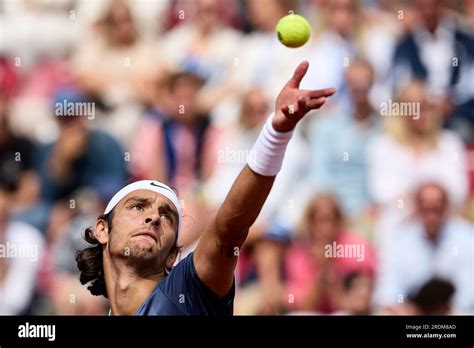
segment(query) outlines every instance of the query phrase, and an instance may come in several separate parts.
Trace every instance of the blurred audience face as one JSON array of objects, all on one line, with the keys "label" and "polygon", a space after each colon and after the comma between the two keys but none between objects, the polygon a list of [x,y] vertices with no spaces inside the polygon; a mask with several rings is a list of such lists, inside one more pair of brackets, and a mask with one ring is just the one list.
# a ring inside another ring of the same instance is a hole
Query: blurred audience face
[{"label": "blurred audience face", "polygon": [[118,0],[113,2],[105,19],[105,23],[110,42],[114,45],[119,46],[127,46],[133,44],[136,38],[136,31],[132,16],[130,9],[126,3]]},{"label": "blurred audience face", "polygon": [[308,219],[310,235],[311,240],[317,244],[326,244],[334,241],[337,237],[342,226],[342,214],[338,203],[335,198],[329,195],[319,195],[312,201]]},{"label": "blurred audience face", "polygon": [[327,0],[326,3],[327,18],[329,27],[336,32],[342,36],[346,37],[350,35],[355,24],[355,17],[357,13],[357,2],[352,0]]},{"label": "blurred audience face", "polygon": [[201,31],[205,33],[209,32],[214,29],[218,25],[219,21],[219,17],[221,12],[220,4],[218,0],[196,0],[196,20],[197,24]]},{"label": "blurred audience face", "polygon": [[423,25],[431,32],[435,31],[443,12],[443,7],[442,0],[416,0],[416,9],[419,15]]},{"label": "blurred audience face", "polygon": [[370,64],[367,62],[359,60],[355,60],[347,69],[346,77],[350,93],[353,103],[357,105],[366,104],[369,102],[368,98],[368,94],[372,85],[374,72]]},{"label": "blurred audience face", "polygon": [[169,90],[170,88],[171,116],[176,118],[181,121],[186,122],[193,121],[200,113],[199,111],[198,96],[203,83],[201,79],[193,74],[183,73],[174,77],[170,83]]},{"label": "blurred audience face", "polygon": [[265,120],[268,115],[269,106],[263,91],[260,89],[256,88],[249,91],[245,94],[243,98],[241,111],[239,121],[241,126],[245,129],[253,129],[260,126]]},{"label": "blurred audience face", "polygon": [[278,0],[248,0],[247,4],[248,8],[248,16],[251,23],[253,27],[259,30],[266,32],[273,32],[278,21],[282,16],[286,15],[291,8],[291,3],[287,1],[285,2]]},{"label": "blurred audience face", "polygon": [[446,190],[439,185],[433,183],[431,184],[426,184],[421,187],[416,194],[416,200],[417,210],[424,228],[425,232],[430,239],[435,239],[439,234],[446,219],[448,204],[448,200]]},{"label": "blurred audience face", "polygon": [[413,117],[405,117],[406,124],[408,132],[414,135],[423,136],[431,134],[438,129],[441,115],[438,105],[428,99],[425,84],[416,81],[411,83],[405,88],[399,101],[401,103],[409,103],[414,106],[419,105],[419,115],[413,115]]}]

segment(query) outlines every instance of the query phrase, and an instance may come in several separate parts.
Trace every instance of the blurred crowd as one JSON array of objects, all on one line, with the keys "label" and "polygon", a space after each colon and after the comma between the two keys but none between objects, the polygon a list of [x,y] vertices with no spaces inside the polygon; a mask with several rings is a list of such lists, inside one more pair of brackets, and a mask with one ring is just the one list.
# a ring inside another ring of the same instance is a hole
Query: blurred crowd
[{"label": "blurred crowd", "polygon": [[[470,0],[234,0],[0,0],[0,314],[51,314],[84,315],[107,313],[106,300],[92,295],[79,282],[74,253],[87,245],[82,236],[86,227],[93,225],[112,195],[131,180],[157,179],[177,188],[184,211],[184,230],[180,235],[183,256],[193,250],[202,231],[224,199],[272,109],[278,93],[302,59],[311,62],[301,87],[307,89],[335,87],[338,91],[324,107],[308,117],[297,127],[271,194],[240,253],[236,277],[235,314],[474,314],[474,1]],[[275,33],[276,22],[291,11],[305,16],[313,27],[309,43],[293,50],[280,44]]]}]

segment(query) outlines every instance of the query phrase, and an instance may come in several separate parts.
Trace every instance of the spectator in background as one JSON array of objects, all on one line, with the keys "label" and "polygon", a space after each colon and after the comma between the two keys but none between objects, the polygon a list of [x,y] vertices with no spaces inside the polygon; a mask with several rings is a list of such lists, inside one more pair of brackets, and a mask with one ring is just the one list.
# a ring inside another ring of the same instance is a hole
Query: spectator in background
[{"label": "spectator in background", "polygon": [[373,82],[374,74],[372,67],[368,62],[361,60],[354,60],[347,69],[346,76],[351,102],[350,108],[339,107],[336,115],[328,115],[310,120],[309,139],[311,147],[311,164],[309,174],[309,180],[317,190],[331,192],[339,199],[346,215],[353,220],[367,216],[370,209],[371,201],[368,190],[367,175],[367,157],[366,152],[369,143],[380,131],[378,114],[369,101],[369,93]]},{"label": "spectator in background", "polygon": [[[50,141],[55,130],[54,123],[50,122],[50,108],[53,91],[71,82],[71,74],[69,64],[69,57],[80,36],[80,27],[79,22],[71,19],[70,14],[74,12],[74,1],[53,2],[35,1],[9,1],[2,3],[4,10],[0,15],[1,28],[0,35],[0,53],[2,57],[0,65],[0,86],[11,96],[9,111],[11,115],[11,126],[15,133],[27,137],[31,140],[41,142]],[[4,54],[8,63],[4,61]]]},{"label": "spectator in background", "polygon": [[154,83],[164,77],[164,73],[167,69],[163,61],[151,42],[143,39],[137,30],[131,11],[127,2],[120,0],[113,0],[104,15],[96,24],[92,31],[80,45],[74,58],[74,70],[77,81],[81,88],[96,99],[104,114],[95,121],[95,126],[117,138],[124,147],[128,147],[133,138],[135,129],[142,112],[141,103],[150,104],[153,97],[150,92]]},{"label": "spectator in background", "polygon": [[229,81],[230,72],[234,69],[235,58],[239,57],[240,35],[237,31],[223,25],[221,15],[225,12],[223,8],[225,2],[217,0],[198,0],[187,3],[193,7],[192,11],[185,12],[180,24],[163,35],[160,51],[169,66],[176,71],[185,70],[201,76],[206,82],[201,92],[201,102],[207,113],[232,91],[233,87]]},{"label": "spectator in background", "polygon": [[290,247],[285,253],[284,264],[286,280],[285,307],[292,311],[306,311],[324,313],[331,313],[338,310],[335,295],[332,290],[343,278],[352,272],[364,272],[374,275],[376,268],[376,262],[374,250],[367,240],[355,233],[346,229],[344,222],[344,216],[338,202],[333,196],[326,194],[318,194],[310,201],[304,214],[301,230],[304,234],[303,239]]},{"label": "spectator in background", "polygon": [[163,93],[164,104],[151,110],[146,119],[141,123],[132,152],[132,173],[137,180],[148,178],[165,181],[184,190],[194,188],[199,182],[208,179],[216,164],[213,144],[217,135],[216,130],[207,114],[203,114],[198,105],[198,94],[205,82],[197,75],[189,72],[178,72],[169,76],[166,85],[166,89]]},{"label": "spectator in background", "polygon": [[[171,75],[166,82],[166,87],[161,91],[162,104],[152,109],[139,126],[135,142],[132,147],[131,162],[132,174],[135,180],[152,179],[168,182],[179,189],[180,196],[186,204],[186,212],[191,216],[204,216],[200,213],[199,192],[201,183],[207,180],[213,172],[217,164],[216,157],[219,132],[212,122],[208,114],[202,112],[198,103],[198,96],[204,82],[198,75],[188,72],[179,72]],[[179,238],[187,238],[179,242],[187,248],[197,237],[202,223],[194,231],[191,226],[183,226],[187,230],[181,234]]]},{"label": "spectator in background", "polygon": [[390,113],[385,116],[387,132],[375,138],[369,146],[368,153],[369,177],[368,181],[371,195],[378,206],[379,214],[375,232],[383,254],[391,248],[390,240],[397,233],[397,225],[405,219],[411,211],[409,198],[412,191],[423,182],[427,180],[435,180],[440,182],[445,188],[453,205],[457,207],[463,204],[468,192],[466,160],[465,150],[462,142],[458,135],[448,130],[441,129],[441,116],[439,106],[427,98],[426,89],[423,83],[414,81],[405,88],[399,98],[393,102],[400,107],[404,104],[406,115],[393,113],[397,111],[388,106],[386,111]]},{"label": "spectator in background", "polygon": [[[57,140],[50,144],[44,145],[38,150],[37,165],[37,170],[39,174],[41,183],[41,199],[47,202],[52,203],[62,199],[69,199],[75,191],[84,188],[91,188],[100,193],[104,200],[108,200],[127,180],[127,171],[125,165],[125,155],[117,141],[99,130],[90,130],[88,124],[93,116],[80,114],[71,115],[59,113],[55,111],[60,129],[60,133]],[[92,103],[76,90],[62,92],[56,96],[55,106],[66,103],[74,105]]]},{"label": "spectator in background", "polygon": [[238,63],[233,72],[233,81],[245,90],[255,86],[262,88],[271,100],[276,97],[279,92],[278,88],[286,83],[286,77],[302,58],[302,49],[295,50],[289,49],[281,44],[278,40],[275,31],[276,26],[280,18],[288,14],[289,11],[297,12],[297,2],[293,0],[246,0],[246,11],[252,31],[243,38],[241,45],[243,49],[237,53]]},{"label": "spectator in background", "polygon": [[417,292],[413,297],[411,301],[415,315],[448,315],[452,314],[452,299],[455,292],[455,287],[450,281],[438,278],[435,277],[426,282]]},{"label": "spectator in background", "polygon": [[415,192],[416,216],[413,221],[399,227],[399,233],[393,240],[386,254],[382,253],[381,267],[377,283],[375,295],[375,304],[383,311],[387,311],[391,313],[404,313],[406,299],[431,278],[435,276],[441,277],[452,282],[456,291],[453,298],[453,309],[460,314],[474,311],[474,290],[472,286],[472,280],[474,276],[472,257],[474,253],[473,232],[473,225],[461,219],[450,215],[448,192],[444,187],[436,183],[425,183]]},{"label": "spectator in background", "polygon": [[358,53],[361,27],[361,9],[360,2],[349,0],[324,0],[320,9],[322,13],[319,24],[314,31],[310,42],[307,48],[308,51],[307,56],[310,63],[308,74],[306,79],[302,81],[302,88],[308,89],[317,88],[326,85],[334,86],[338,90],[335,101],[343,103],[348,103],[348,93],[345,81],[344,70]]},{"label": "spectator in background", "polygon": [[0,94],[0,178],[11,192],[15,192],[10,197],[9,208],[11,214],[21,214],[36,204],[39,198],[39,192],[40,188],[37,174],[33,171],[34,163],[34,155],[36,148],[34,144],[25,137],[14,135],[10,127],[7,100],[3,94]]},{"label": "spectator in background", "polygon": [[474,36],[460,28],[454,17],[448,15],[442,0],[416,0],[415,7],[420,17],[420,23],[397,43],[393,65],[393,81],[397,91],[413,79],[418,79],[426,82],[429,94],[436,98],[443,98],[443,112],[450,116],[449,123],[463,138],[467,142],[472,144],[474,140],[472,125],[474,121],[474,90],[472,82],[474,78]]},{"label": "spectator in background", "polygon": [[401,2],[397,0],[383,0],[381,1],[364,2],[361,9],[362,13],[361,26],[358,42],[358,55],[362,57],[370,63],[374,70],[374,82],[370,94],[370,99],[373,105],[378,105],[392,96],[393,88],[391,77],[391,66],[396,44],[400,36],[411,24],[414,20],[415,16],[410,2]]},{"label": "spectator in background", "polygon": [[36,289],[37,278],[41,261],[44,251],[44,242],[41,233],[35,228],[29,224],[12,219],[9,210],[10,203],[14,192],[9,187],[9,183],[5,183],[0,177],[0,315],[24,315],[30,313],[30,305]]},{"label": "spectator in background", "polygon": [[15,96],[17,92],[19,83],[19,78],[18,74],[15,69],[13,62],[7,57],[0,54],[0,89],[1,95],[3,102]]},{"label": "spectator in background", "polygon": [[[184,0],[167,0],[170,2],[168,6],[168,14],[164,24],[165,30],[170,30],[181,24],[182,21],[188,19],[188,17],[196,16],[196,5],[194,1]],[[242,28],[244,19],[241,15],[240,10],[242,6],[242,1],[226,0],[221,0],[218,2],[219,6],[219,22],[223,25],[231,27]]]},{"label": "spectator in background", "polygon": [[44,278],[42,290],[44,295],[50,300],[49,306],[54,313],[60,315],[102,315],[106,314],[105,302],[102,297],[94,296],[84,287],[79,283],[79,273],[75,260],[75,253],[89,245],[83,240],[84,227],[92,224],[104,209],[103,204],[95,192],[90,190],[84,190],[75,196],[76,204],[75,209],[69,209],[72,213],[67,223],[51,220],[48,232],[49,253],[48,266],[43,272]]},{"label": "spectator in background", "polygon": [[[165,30],[167,13],[170,6],[176,0],[144,1],[124,0],[133,15],[136,29],[145,38],[155,38]],[[97,21],[108,9],[112,0],[99,1],[79,0],[74,0],[74,3],[76,11],[76,20],[80,20],[82,26],[87,27]]]},{"label": "spectator in background", "polygon": [[[281,266],[279,284],[274,279],[264,278],[272,281],[273,290],[275,294],[269,299],[263,296],[269,296],[266,292],[254,294],[241,294],[239,301],[236,305],[241,304],[249,314],[280,314],[286,312],[320,314],[328,314],[340,310],[337,295],[334,290],[341,281],[352,272],[359,272],[373,276],[376,270],[375,252],[366,239],[346,229],[343,214],[338,202],[331,194],[318,194],[312,198],[303,213],[301,227],[292,244],[283,249],[283,258],[276,264]],[[257,308],[250,308],[246,301],[252,304]],[[278,304],[273,300],[278,297]]]}]

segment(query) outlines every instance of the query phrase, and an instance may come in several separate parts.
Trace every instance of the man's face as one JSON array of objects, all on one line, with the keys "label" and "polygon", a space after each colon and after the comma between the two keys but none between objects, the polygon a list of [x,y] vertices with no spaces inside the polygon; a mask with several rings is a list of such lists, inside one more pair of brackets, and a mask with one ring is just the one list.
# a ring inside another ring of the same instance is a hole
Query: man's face
[{"label": "man's face", "polygon": [[154,269],[158,270],[165,266],[171,251],[175,245],[178,225],[178,212],[170,200],[162,195],[148,190],[137,190],[130,193],[121,200],[114,210],[114,215],[112,225],[112,230],[109,235],[109,239],[108,248],[111,255],[117,257],[124,259],[130,258],[135,263],[142,263]]},{"label": "man's face", "polygon": [[337,238],[340,226],[336,208],[332,202],[326,199],[320,199],[314,204],[311,225],[311,231],[310,231],[312,240],[317,243],[324,244],[330,243]]},{"label": "man's face", "polygon": [[199,0],[196,4],[196,19],[198,23],[199,27],[206,31],[215,28],[219,21],[220,10],[220,6],[219,1],[213,0]]},{"label": "man's face", "polygon": [[332,29],[341,34],[345,36],[350,33],[354,24],[354,6],[350,0],[338,0],[336,1],[332,0],[328,2],[328,17],[329,23]]},{"label": "man's face", "polygon": [[445,218],[447,204],[445,195],[442,190],[435,186],[427,186],[421,190],[418,196],[418,210],[427,235],[432,238],[436,237],[440,231]]},{"label": "man's face", "polygon": [[443,6],[442,1],[438,0],[418,0],[416,3],[416,9],[423,22],[428,29],[432,31],[435,29],[443,12]]},{"label": "man's face", "polygon": [[368,102],[368,94],[372,85],[373,81],[373,75],[372,70],[368,67],[361,64],[357,64],[352,66],[347,72],[347,81],[352,100],[357,104],[366,103]]},{"label": "man's face", "polygon": [[[198,107],[198,97],[201,86],[195,81],[187,77],[181,77],[175,84],[171,92],[172,94],[173,109],[175,113],[174,116],[179,120],[185,122],[192,121],[199,112]],[[184,114],[181,113],[183,109]]]}]

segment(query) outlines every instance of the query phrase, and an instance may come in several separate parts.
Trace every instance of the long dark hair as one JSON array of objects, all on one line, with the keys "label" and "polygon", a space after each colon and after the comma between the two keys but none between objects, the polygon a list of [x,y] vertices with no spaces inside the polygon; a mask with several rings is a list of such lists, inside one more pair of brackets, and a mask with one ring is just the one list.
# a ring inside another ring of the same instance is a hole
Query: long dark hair
[{"label": "long dark hair", "polygon": [[[88,227],[85,231],[84,238],[91,246],[77,252],[76,257],[77,266],[80,272],[80,276],[79,279],[82,285],[90,283],[87,288],[93,295],[98,296],[102,295],[108,299],[104,276],[103,259],[103,247],[95,236],[93,227]],[[97,218],[99,220],[103,220],[107,223],[110,233],[112,229],[113,210],[108,214],[103,214]]]}]

